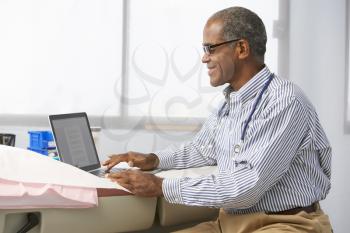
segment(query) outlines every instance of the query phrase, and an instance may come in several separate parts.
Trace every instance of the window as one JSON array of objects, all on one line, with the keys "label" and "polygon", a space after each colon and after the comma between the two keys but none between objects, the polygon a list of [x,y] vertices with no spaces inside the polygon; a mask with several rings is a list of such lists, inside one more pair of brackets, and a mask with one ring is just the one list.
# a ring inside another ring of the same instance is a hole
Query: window
[{"label": "window", "polygon": [[139,126],[148,121],[183,124],[189,119],[204,119],[223,98],[220,89],[210,87],[205,65],[201,64],[202,48],[202,29],[208,17],[215,12],[226,7],[237,5],[244,6],[258,13],[264,21],[268,35],[266,62],[273,72],[282,73],[281,65],[288,56],[278,54],[288,46],[283,44],[286,21],[281,24],[281,12],[288,8],[285,0],[271,0],[261,1],[255,0],[219,1],[151,0],[143,1],[129,0],[119,1],[107,0],[61,1],[57,0],[49,1],[40,0],[34,1],[16,0],[0,2],[0,29],[4,35],[0,37],[0,97],[1,101],[0,117],[9,119],[16,115],[24,116],[16,123],[23,124],[22,119],[42,119],[47,122],[47,114],[85,111],[97,119],[108,119],[108,127],[113,127],[116,118],[120,119],[117,127],[123,126],[130,127]]},{"label": "window", "polygon": [[115,99],[113,84],[121,76],[122,58],[122,22],[123,2],[110,0],[86,0],[82,1],[60,0],[49,1],[43,0],[30,1],[24,0],[0,1],[0,77],[1,81],[0,90],[1,107],[0,114],[45,116],[45,121],[48,114],[85,111],[92,115],[100,116],[107,110],[113,109],[114,115],[119,114],[119,101]]},{"label": "window", "polygon": [[267,52],[265,61],[273,72],[278,72],[278,38],[274,37],[274,24],[279,20],[279,0],[258,1],[254,0],[246,1],[217,1],[213,0],[201,1],[171,0],[156,0],[140,1],[130,0],[128,8],[128,43],[126,73],[127,88],[124,93],[125,105],[124,109],[128,115],[138,117],[147,116],[153,118],[199,118],[208,116],[219,100],[223,99],[222,92],[216,88],[210,87],[205,65],[201,65],[202,47],[202,31],[208,17],[218,10],[235,5],[244,6],[256,12],[264,21],[268,36]]}]

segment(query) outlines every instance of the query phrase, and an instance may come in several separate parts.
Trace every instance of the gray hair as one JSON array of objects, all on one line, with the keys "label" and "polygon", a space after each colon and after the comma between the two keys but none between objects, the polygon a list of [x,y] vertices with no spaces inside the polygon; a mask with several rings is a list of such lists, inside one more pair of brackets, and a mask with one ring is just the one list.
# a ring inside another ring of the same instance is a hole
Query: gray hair
[{"label": "gray hair", "polygon": [[241,7],[231,7],[222,10],[218,12],[211,16],[209,20],[223,20],[223,39],[230,40],[238,38],[247,40],[250,46],[251,51],[254,56],[260,60],[264,61],[264,55],[266,51],[266,45],[267,39],[266,32],[264,24],[259,16],[253,12],[245,8]]}]

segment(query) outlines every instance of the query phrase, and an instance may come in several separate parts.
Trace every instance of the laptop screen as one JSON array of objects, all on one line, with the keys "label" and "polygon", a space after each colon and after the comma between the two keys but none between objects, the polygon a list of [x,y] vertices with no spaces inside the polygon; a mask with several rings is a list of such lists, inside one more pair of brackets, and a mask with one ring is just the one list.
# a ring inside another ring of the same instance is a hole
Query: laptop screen
[{"label": "laptop screen", "polygon": [[96,150],[95,146],[90,129],[90,127],[86,113],[72,113],[70,114],[50,115],[49,117],[51,126],[54,136],[57,148],[61,161],[72,165],[80,168],[87,171],[95,169],[101,167]]}]

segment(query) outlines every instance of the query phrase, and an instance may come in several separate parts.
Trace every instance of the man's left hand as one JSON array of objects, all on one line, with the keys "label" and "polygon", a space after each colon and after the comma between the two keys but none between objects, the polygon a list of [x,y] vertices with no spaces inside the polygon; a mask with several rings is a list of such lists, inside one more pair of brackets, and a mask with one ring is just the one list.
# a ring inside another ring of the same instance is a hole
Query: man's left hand
[{"label": "man's left hand", "polygon": [[108,178],[129,190],[134,194],[138,196],[149,197],[158,197],[163,195],[162,190],[162,183],[163,179],[151,174],[136,170],[128,170],[119,172],[107,174],[107,178]]}]

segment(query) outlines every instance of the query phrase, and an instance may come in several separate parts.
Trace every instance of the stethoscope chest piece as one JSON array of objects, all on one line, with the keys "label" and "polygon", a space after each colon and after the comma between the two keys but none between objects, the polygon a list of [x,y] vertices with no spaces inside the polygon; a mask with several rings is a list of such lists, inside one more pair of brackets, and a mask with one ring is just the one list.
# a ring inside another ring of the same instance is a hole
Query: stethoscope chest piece
[{"label": "stethoscope chest piece", "polygon": [[241,150],[241,146],[238,144],[234,145],[234,148],[233,149],[235,154],[239,154]]}]

